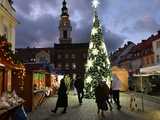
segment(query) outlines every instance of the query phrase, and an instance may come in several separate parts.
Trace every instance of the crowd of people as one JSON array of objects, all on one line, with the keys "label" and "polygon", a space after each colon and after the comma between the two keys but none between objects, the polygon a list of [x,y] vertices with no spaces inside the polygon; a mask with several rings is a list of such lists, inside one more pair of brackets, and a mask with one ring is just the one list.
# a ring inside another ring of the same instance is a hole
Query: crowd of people
[{"label": "crowd of people", "polygon": [[[120,81],[116,75],[113,75],[112,78],[110,86],[107,85],[106,82],[107,81],[99,80],[98,84],[95,89],[95,96],[96,100],[95,101],[97,105],[97,113],[99,114],[101,110],[101,114],[103,115],[105,110],[106,111],[109,109],[112,111],[112,104],[114,100],[115,105],[116,104],[118,110],[122,109],[121,108],[119,96],[120,86],[121,85]],[[66,112],[68,105],[68,88],[66,84],[65,83],[65,75],[63,79],[61,79],[60,86],[58,92],[58,97],[57,101],[56,106],[52,112],[56,113],[59,107],[60,107],[64,108],[62,112],[62,113],[66,113]],[[84,81],[79,77],[81,76],[77,75],[76,79],[73,84],[75,88],[77,93],[78,99],[79,104],[82,105],[83,101],[84,93],[83,88],[84,90]],[[111,100],[113,99],[113,101]],[[108,107],[109,105],[109,108]]]}]

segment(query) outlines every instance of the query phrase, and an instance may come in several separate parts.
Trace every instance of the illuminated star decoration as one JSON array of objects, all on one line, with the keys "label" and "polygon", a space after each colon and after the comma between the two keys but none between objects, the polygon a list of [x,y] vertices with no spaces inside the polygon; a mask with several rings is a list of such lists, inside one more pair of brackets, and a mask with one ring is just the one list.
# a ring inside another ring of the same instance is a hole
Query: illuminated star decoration
[{"label": "illuminated star decoration", "polygon": [[92,6],[96,9],[100,3],[99,0],[93,0],[92,2]]}]

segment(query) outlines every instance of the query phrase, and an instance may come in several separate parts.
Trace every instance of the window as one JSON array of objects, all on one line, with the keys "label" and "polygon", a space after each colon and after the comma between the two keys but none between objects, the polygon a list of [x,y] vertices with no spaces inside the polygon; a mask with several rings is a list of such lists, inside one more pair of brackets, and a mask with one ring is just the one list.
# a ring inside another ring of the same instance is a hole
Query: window
[{"label": "window", "polygon": [[69,55],[67,54],[65,54],[65,58],[68,59],[69,57]]},{"label": "window", "polygon": [[160,63],[160,55],[157,55],[157,63]]},{"label": "window", "polygon": [[30,61],[31,62],[35,62],[37,60],[35,58],[31,58]]},{"label": "window", "polygon": [[73,73],[73,77],[71,77],[75,80],[76,79],[76,75],[77,74]]},{"label": "window", "polygon": [[6,25],[2,26],[5,28],[3,28],[4,30],[4,34],[6,37],[7,39],[8,37],[8,30]]},{"label": "window", "polygon": [[84,52],[83,57],[85,60],[87,57],[87,56]]},{"label": "window", "polygon": [[69,70],[67,69],[69,69],[69,64],[67,62],[65,65],[65,69]]},{"label": "window", "polygon": [[46,57],[40,57],[39,60],[40,63],[47,63],[48,62]]},{"label": "window", "polygon": [[157,43],[157,48],[160,48],[160,41],[157,41],[156,45]]},{"label": "window", "polygon": [[62,68],[62,66],[59,62],[58,67],[58,68]]},{"label": "window", "polygon": [[152,65],[154,62],[154,56],[152,56],[151,59]]},{"label": "window", "polygon": [[75,54],[72,54],[71,58],[74,59],[75,59]]},{"label": "window", "polygon": [[76,64],[74,63],[72,63],[72,69],[76,69]]},{"label": "window", "polygon": [[67,31],[65,31],[67,30],[63,31],[63,38],[67,39]]},{"label": "window", "polygon": [[62,58],[61,54],[58,54],[57,58],[60,59]]}]

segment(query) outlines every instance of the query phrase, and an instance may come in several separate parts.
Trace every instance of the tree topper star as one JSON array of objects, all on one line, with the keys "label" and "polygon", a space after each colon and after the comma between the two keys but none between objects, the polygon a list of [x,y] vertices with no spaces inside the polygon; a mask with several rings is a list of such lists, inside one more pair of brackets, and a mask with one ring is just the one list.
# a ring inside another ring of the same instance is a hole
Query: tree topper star
[{"label": "tree topper star", "polygon": [[99,0],[93,0],[92,2],[92,6],[95,8],[97,8],[100,3]]}]

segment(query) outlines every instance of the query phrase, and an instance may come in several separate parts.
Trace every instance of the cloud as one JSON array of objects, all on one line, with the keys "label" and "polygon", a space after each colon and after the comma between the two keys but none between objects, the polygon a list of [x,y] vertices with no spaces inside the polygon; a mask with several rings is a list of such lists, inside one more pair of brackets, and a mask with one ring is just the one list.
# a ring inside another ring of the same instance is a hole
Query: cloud
[{"label": "cloud", "polygon": [[[159,7],[160,3],[159,0],[102,0],[99,9],[98,7],[98,12],[101,22],[105,28],[105,32],[104,35],[107,42],[107,46],[111,51],[119,47],[124,43],[124,39],[127,40],[131,40],[134,42],[140,41],[146,37],[149,36],[156,31],[159,30],[160,18],[160,14]],[[16,37],[16,47],[28,47],[26,46],[35,47],[41,47],[52,46],[51,43],[58,42],[58,38],[59,34],[58,28],[61,11],[62,3],[63,0],[14,0],[14,6],[17,12],[17,19],[22,23],[17,26]],[[91,7],[91,0],[67,0],[67,5],[69,12],[71,23],[73,28],[72,35],[73,42],[87,42],[89,41],[93,15],[93,11]]]},{"label": "cloud", "polygon": [[160,28],[160,24],[156,23],[158,22],[150,16],[144,16],[143,18],[136,21],[134,22],[132,26],[128,26],[124,28],[123,28],[122,32],[135,33],[149,32],[152,33],[154,31],[155,32],[159,30]]},{"label": "cloud", "polygon": [[109,52],[111,52],[115,51],[118,47],[122,46],[122,44],[123,44],[125,39],[127,39],[125,37],[112,32],[108,30],[108,31],[105,32],[104,36],[105,42]]},{"label": "cloud", "polygon": [[[53,46],[54,44],[55,36],[58,36],[57,32],[58,27],[57,23],[58,21],[51,16],[47,15],[44,16],[38,19],[38,21],[32,21],[21,16],[18,17],[21,22],[22,23],[17,26],[16,38],[17,36],[16,46],[19,47],[28,47],[26,46],[35,47],[44,47]],[[23,25],[23,27],[20,26]]]},{"label": "cloud", "polygon": [[144,16],[143,18],[135,22],[133,29],[134,29],[140,32],[147,32],[145,31],[151,32],[155,31],[155,32],[159,30],[160,28],[160,24],[157,23],[155,19],[154,19],[150,16]]}]

